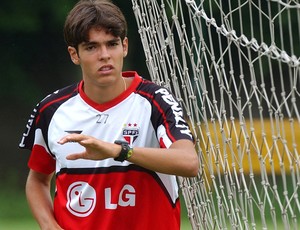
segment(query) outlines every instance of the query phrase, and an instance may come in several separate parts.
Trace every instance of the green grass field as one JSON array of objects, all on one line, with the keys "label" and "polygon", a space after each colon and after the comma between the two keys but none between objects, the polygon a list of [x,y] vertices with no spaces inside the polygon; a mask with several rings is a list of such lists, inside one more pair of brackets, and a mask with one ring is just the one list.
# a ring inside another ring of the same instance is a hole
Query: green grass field
[{"label": "green grass field", "polygon": [[[23,189],[11,189],[3,190],[3,188],[0,192],[0,203],[1,201],[0,210],[0,230],[38,230],[39,227],[33,218],[29,209],[25,196]],[[191,226],[188,220],[186,210],[182,199],[181,205],[182,203],[182,221],[181,230],[191,230]],[[280,217],[277,221],[277,229],[284,229],[282,221]],[[256,229],[263,229],[259,222],[259,217],[257,217],[257,223]],[[267,218],[269,222],[267,225],[272,230],[272,222],[270,218]],[[300,222],[298,222],[299,230],[300,228]],[[266,214],[270,212],[266,210]],[[280,182],[278,187],[281,187]],[[230,229],[230,226],[227,227]]]},{"label": "green grass field", "polygon": [[[0,203],[1,201],[0,210],[0,230],[38,230],[39,227],[33,218],[29,209],[25,196],[23,189],[12,189],[10,190],[0,190]],[[181,230],[191,230],[191,226],[188,220],[186,210],[182,199],[181,205],[182,203],[182,219]],[[278,219],[277,224],[277,229],[284,229],[283,224],[281,219]],[[262,229],[262,226],[260,226],[260,223],[255,223],[257,224],[256,229]],[[267,223],[268,227],[272,226],[271,219],[269,219],[270,223]],[[230,226],[227,227],[230,229]],[[300,230],[300,222],[299,225]]]},{"label": "green grass field", "polygon": [[0,203],[1,201],[0,210],[0,229],[11,230],[32,230],[39,229],[38,225],[34,221],[29,210],[26,200],[24,192],[16,189],[10,189],[0,191]]},{"label": "green grass field", "polygon": [[[30,212],[25,196],[24,191],[17,189],[12,189],[10,190],[4,190],[0,191],[0,203],[1,201],[0,210],[0,230],[39,230],[39,226],[37,224],[34,220]],[[182,220],[182,225],[181,230],[190,230],[191,228],[190,224],[187,218],[183,217]],[[186,216],[185,210],[184,209],[181,215]],[[183,203],[182,201],[182,206],[184,206]]]}]

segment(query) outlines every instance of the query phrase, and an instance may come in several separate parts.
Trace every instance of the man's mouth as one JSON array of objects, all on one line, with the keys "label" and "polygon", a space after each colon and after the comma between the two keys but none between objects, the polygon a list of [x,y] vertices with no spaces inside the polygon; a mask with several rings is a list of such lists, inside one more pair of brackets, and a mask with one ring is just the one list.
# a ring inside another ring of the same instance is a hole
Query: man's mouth
[{"label": "man's mouth", "polygon": [[99,71],[105,71],[103,72],[108,71],[109,71],[113,69],[114,68],[110,65],[106,65],[108,66],[101,66],[103,67],[99,68]]}]

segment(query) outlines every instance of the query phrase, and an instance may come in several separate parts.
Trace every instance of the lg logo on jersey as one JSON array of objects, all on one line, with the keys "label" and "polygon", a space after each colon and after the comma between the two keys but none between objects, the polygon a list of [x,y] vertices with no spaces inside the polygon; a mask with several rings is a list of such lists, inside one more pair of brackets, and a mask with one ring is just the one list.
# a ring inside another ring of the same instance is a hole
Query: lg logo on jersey
[{"label": "lg logo on jersey", "polygon": [[110,188],[106,188],[105,191],[105,208],[108,209],[117,209],[118,207],[118,205],[124,207],[131,206],[135,206],[135,190],[133,186],[126,184],[128,185],[124,185],[124,186],[120,192],[119,195],[118,203],[113,203],[112,200],[111,196],[112,194],[112,189]]},{"label": "lg logo on jersey", "polygon": [[96,204],[96,193],[94,188],[87,183],[85,182],[78,181],[71,184],[68,189],[67,194],[67,204],[66,206],[69,211],[74,215],[80,217],[85,217],[89,215],[94,209]]},{"label": "lg logo on jersey", "polygon": [[[75,182],[70,185],[67,192],[67,203],[66,208],[74,215],[80,217],[85,217],[91,214],[94,209],[96,205],[96,193],[94,188],[87,183],[78,181],[80,182]],[[105,205],[105,209],[113,210],[118,208],[118,206],[124,207],[131,206],[135,206],[136,200],[135,190],[133,186],[127,184],[119,191],[112,191],[112,188],[104,188]],[[118,199],[115,203],[114,201],[113,203],[112,196],[115,192],[119,192]]]}]

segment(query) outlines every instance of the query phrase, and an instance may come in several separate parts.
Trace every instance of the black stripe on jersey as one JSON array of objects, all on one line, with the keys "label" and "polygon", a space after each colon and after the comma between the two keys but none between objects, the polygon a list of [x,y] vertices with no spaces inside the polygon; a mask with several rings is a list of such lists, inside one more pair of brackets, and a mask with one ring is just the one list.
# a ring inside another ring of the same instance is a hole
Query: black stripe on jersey
[{"label": "black stripe on jersey", "polygon": [[[151,123],[156,131],[161,124],[166,128],[166,133],[171,141],[174,142],[179,139],[187,139],[192,140],[191,134],[187,136],[187,131],[190,133],[188,125],[184,119],[183,114],[183,110],[179,103],[171,92],[165,88],[157,85],[147,80],[143,80],[143,81],[139,86],[136,92],[143,97],[148,100],[152,107]],[[164,98],[163,100],[164,95],[173,100],[172,104],[168,103]],[[162,95],[159,91],[163,91],[168,94]],[[176,103],[176,111],[172,110]]]},{"label": "black stripe on jersey", "polygon": [[61,168],[61,170],[56,174],[57,178],[60,174],[105,174],[113,172],[127,172],[131,170],[147,172],[147,171],[151,173],[153,172],[151,171],[136,165],[132,164],[131,164],[127,166],[116,166],[116,165],[108,167],[104,167],[86,168]]},{"label": "black stripe on jersey", "polygon": [[125,173],[129,171],[137,171],[146,173],[150,174],[159,185],[161,187],[169,201],[173,208],[176,206],[176,201],[174,204],[171,197],[163,183],[159,177],[154,171],[148,170],[144,168],[134,164],[131,164],[127,166],[113,166],[107,167],[87,168],[61,168],[61,169],[56,175],[56,177],[59,177],[59,175],[64,174],[75,174],[79,175],[84,174],[82,175],[99,174],[105,174],[118,172],[121,173]]},{"label": "black stripe on jersey", "polygon": [[140,85],[137,90],[138,91],[136,92],[149,101],[152,106],[152,110],[153,110],[151,117],[151,123],[155,130],[162,124],[165,126],[167,133],[169,137],[172,141],[175,141],[175,139],[169,131],[170,131],[169,124],[166,119],[166,116],[165,111],[166,107],[161,103],[160,102],[159,98],[156,97],[155,92],[157,90],[161,88],[161,87],[148,80],[143,80],[143,81]]},{"label": "black stripe on jersey", "polygon": [[22,139],[19,145],[20,148],[29,149],[30,151],[33,147],[35,135],[35,131],[37,128],[41,128],[45,142],[48,143],[47,136],[48,128],[51,118],[59,106],[65,101],[74,96],[78,93],[78,83],[69,86],[55,92],[45,97],[40,103],[36,105],[30,117],[26,126],[26,129],[23,134]]}]

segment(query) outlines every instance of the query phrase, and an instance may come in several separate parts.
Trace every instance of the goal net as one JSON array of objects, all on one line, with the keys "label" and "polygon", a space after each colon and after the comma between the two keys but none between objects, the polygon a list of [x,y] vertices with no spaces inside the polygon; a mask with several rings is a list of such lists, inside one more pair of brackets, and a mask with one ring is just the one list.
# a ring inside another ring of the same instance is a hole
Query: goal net
[{"label": "goal net", "polygon": [[298,229],[300,224],[298,219],[300,215],[300,162],[299,152],[300,136],[300,58],[300,5],[299,0],[131,0],[150,76],[153,81],[170,89],[181,103],[186,112],[193,133],[201,167],[197,177],[193,178],[178,178],[187,209],[188,216],[193,229]]}]

